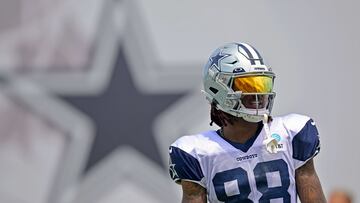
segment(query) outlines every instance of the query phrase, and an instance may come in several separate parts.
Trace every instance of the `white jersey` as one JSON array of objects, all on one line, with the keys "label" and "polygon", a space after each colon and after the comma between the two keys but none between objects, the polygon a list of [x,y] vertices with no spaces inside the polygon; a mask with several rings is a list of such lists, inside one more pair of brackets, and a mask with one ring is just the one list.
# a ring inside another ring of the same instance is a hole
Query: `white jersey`
[{"label": "white jersey", "polygon": [[195,182],[206,188],[209,202],[213,203],[224,202],[297,202],[297,197],[295,179],[295,170],[300,167],[319,152],[319,139],[317,129],[313,120],[308,117],[295,114],[282,117],[275,117],[269,125],[271,136],[278,141],[278,152],[274,154],[270,154],[263,143],[265,136],[265,132],[263,128],[259,128],[258,133],[245,143],[241,144],[232,142],[221,137],[217,131],[209,131],[196,135],[184,136],[180,138],[170,146],[170,160],[169,169],[170,175],[174,181],[185,180]]}]

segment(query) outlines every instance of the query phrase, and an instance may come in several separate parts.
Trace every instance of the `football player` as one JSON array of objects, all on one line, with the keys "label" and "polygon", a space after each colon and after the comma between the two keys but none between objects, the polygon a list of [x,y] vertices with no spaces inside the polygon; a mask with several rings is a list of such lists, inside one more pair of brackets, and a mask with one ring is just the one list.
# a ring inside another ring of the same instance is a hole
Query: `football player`
[{"label": "football player", "polygon": [[204,68],[203,77],[204,93],[211,106],[211,122],[216,124],[221,128],[194,135],[183,136],[174,142],[169,149],[170,156],[169,171],[173,180],[182,185],[184,203],[204,203],[208,201],[212,203],[223,202],[229,203],[242,202],[297,202],[297,197],[303,202],[314,202],[319,203],[326,202],[319,179],[314,167],[313,157],[317,155],[320,149],[320,143],[317,129],[313,120],[307,116],[295,114],[272,118],[270,115],[275,96],[273,89],[275,75],[270,68],[264,62],[258,51],[247,43],[230,43],[220,47],[213,52]]}]

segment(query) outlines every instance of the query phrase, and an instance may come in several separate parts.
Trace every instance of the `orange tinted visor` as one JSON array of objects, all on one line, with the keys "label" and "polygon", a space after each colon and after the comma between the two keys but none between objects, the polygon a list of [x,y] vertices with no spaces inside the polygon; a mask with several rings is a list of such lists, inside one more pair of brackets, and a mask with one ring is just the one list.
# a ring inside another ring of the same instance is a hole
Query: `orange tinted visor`
[{"label": "orange tinted visor", "polygon": [[234,91],[240,91],[244,93],[271,93],[273,88],[273,77],[269,76],[259,75],[251,76],[245,76],[234,78],[233,87],[232,87]]}]

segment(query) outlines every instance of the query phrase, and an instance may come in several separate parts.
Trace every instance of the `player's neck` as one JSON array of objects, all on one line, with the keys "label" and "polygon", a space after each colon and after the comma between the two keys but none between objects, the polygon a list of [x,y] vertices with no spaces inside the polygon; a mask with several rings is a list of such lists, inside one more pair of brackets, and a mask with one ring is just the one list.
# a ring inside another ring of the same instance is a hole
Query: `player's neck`
[{"label": "player's neck", "polygon": [[230,140],[234,142],[241,143],[243,144],[244,143],[252,137],[255,136],[260,124],[258,123],[253,123],[242,120],[240,120],[233,124],[235,125],[228,125],[223,127],[222,132],[222,136],[226,137],[225,138]]}]

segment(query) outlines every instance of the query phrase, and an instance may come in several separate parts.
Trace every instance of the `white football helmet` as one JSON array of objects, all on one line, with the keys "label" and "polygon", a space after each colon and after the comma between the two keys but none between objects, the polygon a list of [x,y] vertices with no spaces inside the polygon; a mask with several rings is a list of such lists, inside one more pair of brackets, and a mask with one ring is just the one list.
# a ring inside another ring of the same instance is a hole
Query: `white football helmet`
[{"label": "white football helmet", "polygon": [[275,95],[273,91],[273,86],[275,75],[270,68],[265,65],[263,59],[257,50],[248,44],[244,43],[230,43],[220,47],[213,52],[204,68],[203,77],[204,92],[209,103],[215,103],[217,108],[236,117],[241,117],[245,120],[251,122],[259,122],[264,118],[264,114],[270,115]]}]

